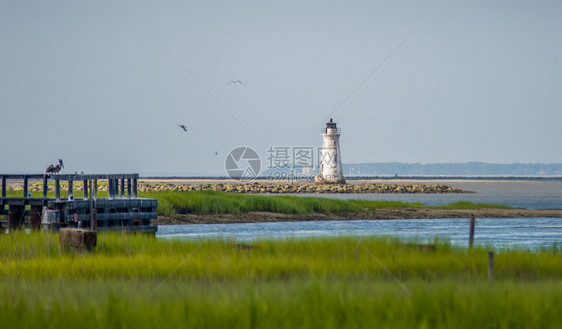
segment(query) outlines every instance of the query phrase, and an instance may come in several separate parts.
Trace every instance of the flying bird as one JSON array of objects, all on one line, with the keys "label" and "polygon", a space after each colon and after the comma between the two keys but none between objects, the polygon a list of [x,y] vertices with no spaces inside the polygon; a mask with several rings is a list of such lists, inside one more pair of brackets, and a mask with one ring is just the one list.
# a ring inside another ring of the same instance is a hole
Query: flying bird
[{"label": "flying bird", "polygon": [[240,84],[241,86],[242,82],[239,80],[232,80],[234,81],[230,81],[227,85],[234,84]]},{"label": "flying bird", "polygon": [[186,132],[187,132],[187,128],[186,125],[180,124],[182,125],[177,125]]},{"label": "flying bird", "polygon": [[61,168],[64,168],[63,161],[62,159],[59,159],[59,164],[55,165],[57,166],[52,165],[52,164],[47,167],[46,172],[47,174],[51,174],[52,173],[56,174],[60,172]]}]

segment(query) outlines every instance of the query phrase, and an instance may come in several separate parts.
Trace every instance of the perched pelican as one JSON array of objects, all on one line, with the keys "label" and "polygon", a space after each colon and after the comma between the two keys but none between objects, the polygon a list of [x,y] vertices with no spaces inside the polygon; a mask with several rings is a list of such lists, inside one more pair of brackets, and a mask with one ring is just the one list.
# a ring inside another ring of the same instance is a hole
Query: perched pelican
[{"label": "perched pelican", "polygon": [[239,80],[232,80],[234,81],[230,81],[227,85],[234,84],[240,84],[241,86],[242,82]]},{"label": "perched pelican", "polygon": [[59,159],[59,164],[55,165],[57,166],[52,165],[52,164],[47,167],[46,172],[47,174],[54,173],[56,174],[60,172],[61,168],[64,168],[63,161],[62,159]]},{"label": "perched pelican", "polygon": [[186,125],[180,124],[182,125],[177,125],[186,132],[187,132],[187,128]]}]

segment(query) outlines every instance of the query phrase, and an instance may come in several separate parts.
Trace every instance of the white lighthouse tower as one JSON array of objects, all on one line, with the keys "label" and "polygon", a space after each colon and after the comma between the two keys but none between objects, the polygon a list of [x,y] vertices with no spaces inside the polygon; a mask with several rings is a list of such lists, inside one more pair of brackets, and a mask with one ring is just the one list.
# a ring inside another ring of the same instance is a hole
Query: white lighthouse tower
[{"label": "white lighthouse tower", "polygon": [[336,123],[331,119],[327,123],[322,135],[323,139],[322,146],[320,153],[319,166],[320,164],[319,173],[315,179],[315,183],[320,184],[345,184],[345,180],[343,174],[340,152],[340,147],[339,140],[341,131],[337,127]]}]

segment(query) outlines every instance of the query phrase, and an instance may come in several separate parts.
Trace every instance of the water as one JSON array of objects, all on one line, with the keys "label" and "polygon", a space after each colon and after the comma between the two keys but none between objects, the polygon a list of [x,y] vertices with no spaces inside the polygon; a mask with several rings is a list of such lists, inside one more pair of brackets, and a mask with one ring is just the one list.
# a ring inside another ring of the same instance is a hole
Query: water
[{"label": "water", "polygon": [[[452,181],[406,181],[402,183],[432,184],[437,183],[444,184],[456,187],[465,190],[476,192],[468,194],[323,194],[305,195],[301,194],[300,196],[314,196],[341,199],[389,200],[390,201],[415,202],[420,202],[427,205],[441,205],[461,201],[470,201],[476,203],[486,203],[508,205],[515,208],[538,209],[562,209],[562,181],[471,181],[456,180]],[[388,183],[398,183],[392,181]]]},{"label": "water", "polygon": [[[469,219],[420,219],[398,220],[361,220],[327,221],[259,223],[217,224],[176,225],[159,226],[158,237],[163,238],[195,239],[210,238],[232,239],[242,241],[248,241],[267,238],[278,239],[316,237],[345,236],[378,236],[393,237],[424,242],[430,242],[437,238],[448,241],[457,246],[468,246]],[[562,248],[562,218],[477,218],[475,233],[475,245],[492,246],[496,248],[521,248],[535,250],[543,248],[550,248],[555,244]]]},{"label": "water", "polygon": [[[437,238],[446,240],[457,246],[468,246],[469,219],[410,219],[408,220],[362,220],[265,223],[182,225],[159,226],[158,237],[163,238],[197,239],[204,238],[225,238],[246,241],[268,238],[278,239],[337,236],[385,236],[429,242]],[[476,192],[469,194],[347,194],[313,195],[321,197],[347,199],[390,200],[409,202],[420,202],[427,205],[440,205],[463,200],[481,203],[503,204],[518,208],[537,209],[562,209],[562,181],[457,181],[420,182],[429,184],[434,183],[441,183]],[[475,244],[503,248],[522,248],[536,250],[543,248],[550,248],[554,245],[562,248],[562,218],[477,218]]]}]

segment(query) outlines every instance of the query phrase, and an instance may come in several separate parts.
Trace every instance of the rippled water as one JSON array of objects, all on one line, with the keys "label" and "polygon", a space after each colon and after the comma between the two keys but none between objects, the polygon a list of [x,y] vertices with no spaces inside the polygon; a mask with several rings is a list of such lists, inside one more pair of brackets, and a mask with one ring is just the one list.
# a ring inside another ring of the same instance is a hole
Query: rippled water
[{"label": "rippled water", "polygon": [[[469,219],[410,219],[408,220],[355,220],[266,223],[216,224],[178,225],[160,226],[157,236],[163,238],[195,239],[206,238],[222,238],[246,241],[268,238],[278,239],[295,238],[339,236],[384,236],[428,242],[438,238],[450,241],[453,245],[468,246]],[[476,223],[475,236],[475,244],[503,248],[521,248],[530,249],[551,248],[554,244],[562,248],[562,218],[478,218]]]}]

